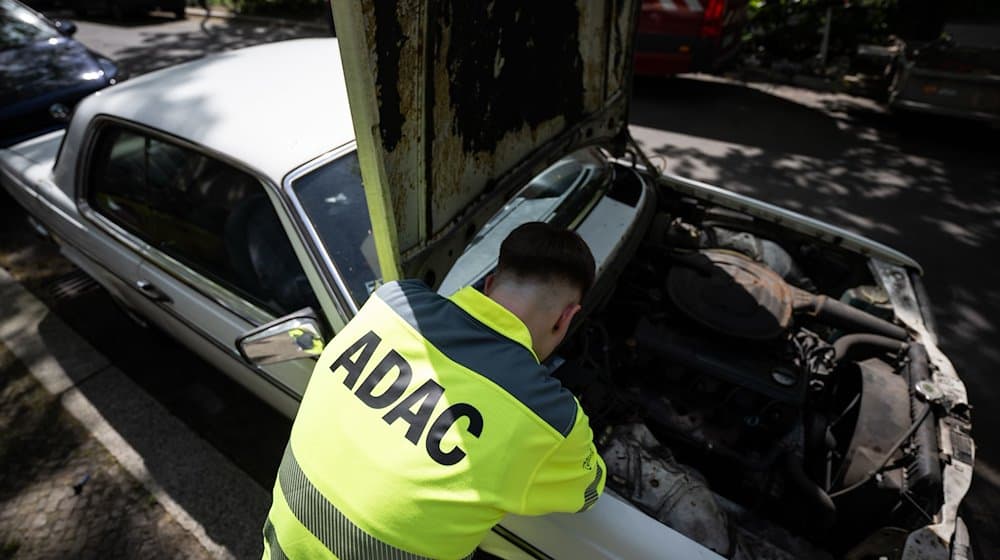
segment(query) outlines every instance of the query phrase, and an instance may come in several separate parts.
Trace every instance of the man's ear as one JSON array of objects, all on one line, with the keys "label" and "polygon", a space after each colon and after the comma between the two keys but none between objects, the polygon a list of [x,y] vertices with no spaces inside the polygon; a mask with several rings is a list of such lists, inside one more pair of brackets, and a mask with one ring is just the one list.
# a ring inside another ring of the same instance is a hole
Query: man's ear
[{"label": "man's ear", "polygon": [[492,288],[495,280],[495,273],[490,273],[485,279],[483,294],[488,295],[492,292]]},{"label": "man's ear", "polygon": [[554,326],[554,331],[559,332],[565,332],[575,316],[581,309],[581,304],[570,304],[564,307]]}]

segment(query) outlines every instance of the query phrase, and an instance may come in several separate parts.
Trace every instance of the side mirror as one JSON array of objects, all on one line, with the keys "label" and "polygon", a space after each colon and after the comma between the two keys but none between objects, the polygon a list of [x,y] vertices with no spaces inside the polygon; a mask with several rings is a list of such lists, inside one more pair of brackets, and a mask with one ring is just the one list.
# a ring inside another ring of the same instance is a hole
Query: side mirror
[{"label": "side mirror", "polygon": [[77,31],[77,26],[72,21],[64,20],[57,20],[53,22],[57,30],[63,35],[67,37],[72,37]]},{"label": "side mirror", "polygon": [[315,358],[321,354],[325,345],[321,332],[320,324],[311,308],[305,308],[261,326],[241,336],[236,342],[238,348],[245,359],[253,364],[262,365],[272,364],[304,358]]}]

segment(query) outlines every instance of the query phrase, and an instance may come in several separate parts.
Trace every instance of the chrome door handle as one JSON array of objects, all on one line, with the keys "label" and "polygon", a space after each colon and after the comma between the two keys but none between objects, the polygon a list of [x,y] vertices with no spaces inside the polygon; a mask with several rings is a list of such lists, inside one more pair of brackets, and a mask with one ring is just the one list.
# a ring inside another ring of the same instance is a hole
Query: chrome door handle
[{"label": "chrome door handle", "polygon": [[167,295],[161,291],[151,283],[145,280],[137,280],[135,283],[137,289],[147,297],[154,302],[171,303],[172,299]]}]

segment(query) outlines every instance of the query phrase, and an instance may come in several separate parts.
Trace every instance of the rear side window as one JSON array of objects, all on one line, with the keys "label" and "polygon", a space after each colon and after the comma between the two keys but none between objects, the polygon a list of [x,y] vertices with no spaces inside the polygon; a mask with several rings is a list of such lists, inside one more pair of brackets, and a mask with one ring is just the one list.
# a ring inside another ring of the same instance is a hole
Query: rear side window
[{"label": "rear side window", "polygon": [[87,192],[88,202],[96,211],[159,250],[240,296],[278,315],[283,315],[306,306],[315,306],[314,296],[275,211],[258,180],[243,171],[191,149],[121,127],[109,126],[101,130],[93,157]]}]

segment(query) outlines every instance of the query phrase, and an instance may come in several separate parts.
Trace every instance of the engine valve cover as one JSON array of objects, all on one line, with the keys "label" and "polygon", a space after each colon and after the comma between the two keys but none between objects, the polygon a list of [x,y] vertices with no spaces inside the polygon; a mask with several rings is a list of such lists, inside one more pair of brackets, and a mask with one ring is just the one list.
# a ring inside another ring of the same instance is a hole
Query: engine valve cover
[{"label": "engine valve cover", "polygon": [[793,309],[790,288],[779,275],[765,266],[739,254],[723,250],[709,249],[687,256],[667,274],[667,291],[673,303],[693,320],[711,329],[726,335],[753,340],[770,340],[781,336],[790,325]]}]

